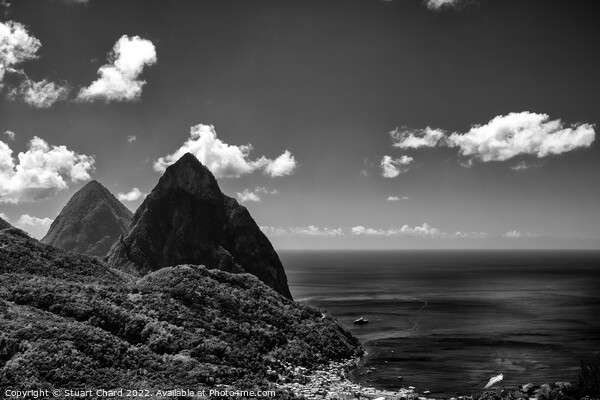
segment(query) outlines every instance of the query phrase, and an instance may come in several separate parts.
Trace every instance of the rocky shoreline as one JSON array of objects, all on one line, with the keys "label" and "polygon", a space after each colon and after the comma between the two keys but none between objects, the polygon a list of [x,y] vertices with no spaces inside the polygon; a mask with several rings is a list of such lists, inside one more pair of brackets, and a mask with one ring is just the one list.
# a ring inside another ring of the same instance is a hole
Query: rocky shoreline
[{"label": "rocky shoreline", "polygon": [[[278,375],[277,389],[291,393],[298,397],[313,400],[352,400],[356,399],[383,400],[441,400],[442,398],[430,396],[428,390],[420,393],[412,386],[395,390],[383,390],[354,383],[348,378],[350,371],[358,365],[360,358],[355,358],[340,362],[331,362],[327,365],[311,370],[301,367],[295,367],[289,364],[283,366],[285,370],[285,375]],[[452,400],[545,400],[580,399],[594,400],[598,398],[585,396],[578,396],[576,388],[570,382],[557,382],[539,386],[529,383],[514,389],[502,389],[490,390],[477,394],[464,395],[448,398]]]}]

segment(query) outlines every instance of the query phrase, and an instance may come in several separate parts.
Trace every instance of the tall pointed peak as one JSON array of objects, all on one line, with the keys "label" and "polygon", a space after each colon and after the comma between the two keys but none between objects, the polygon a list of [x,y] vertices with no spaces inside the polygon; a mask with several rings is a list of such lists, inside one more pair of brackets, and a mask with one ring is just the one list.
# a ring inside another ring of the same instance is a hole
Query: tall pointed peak
[{"label": "tall pointed peak", "polygon": [[104,256],[119,236],[128,232],[131,221],[133,215],[110,191],[97,181],[93,180],[89,182],[74,194],[51,225],[50,229],[41,241],[59,248],[92,255]]},{"label": "tall pointed peak", "polygon": [[187,264],[202,265],[227,271],[244,271],[254,275],[282,295],[291,298],[286,275],[280,260],[271,244],[245,208],[232,199],[222,193],[213,174],[193,154],[187,153],[176,162],[168,167],[156,186],[136,211],[129,232],[113,246],[108,255],[108,262],[116,267],[129,272],[145,274],[166,267]]},{"label": "tall pointed peak", "polygon": [[186,153],[173,164],[168,167],[152,193],[178,188],[201,197],[216,199],[215,198],[223,196],[216,179],[210,170],[205,166],[191,153]]}]

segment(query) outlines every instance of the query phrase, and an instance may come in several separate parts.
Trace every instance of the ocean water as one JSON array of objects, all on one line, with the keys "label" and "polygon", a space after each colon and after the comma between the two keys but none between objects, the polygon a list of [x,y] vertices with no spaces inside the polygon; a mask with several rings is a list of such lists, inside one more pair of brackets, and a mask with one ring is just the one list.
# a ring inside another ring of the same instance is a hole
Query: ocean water
[{"label": "ocean water", "polygon": [[[432,396],[444,397],[480,391],[491,376],[503,373],[505,380],[499,386],[512,387],[530,382],[538,384],[562,381],[577,382],[580,360],[597,359],[600,355],[600,252],[514,251],[284,251],[279,254],[285,267],[292,294],[297,301],[328,310],[347,329],[360,339],[369,354],[354,373],[354,380],[374,387],[390,389],[413,386],[419,391],[430,390]],[[359,326],[352,323],[359,315],[369,320],[369,324]]]}]

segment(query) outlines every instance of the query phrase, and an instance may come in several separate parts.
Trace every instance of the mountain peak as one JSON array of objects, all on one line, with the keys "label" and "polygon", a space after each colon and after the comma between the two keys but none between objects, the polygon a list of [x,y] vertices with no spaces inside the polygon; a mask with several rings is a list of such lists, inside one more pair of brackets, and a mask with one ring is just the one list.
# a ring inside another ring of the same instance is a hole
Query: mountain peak
[{"label": "mountain peak", "polygon": [[97,181],[93,180],[89,182],[73,195],[52,224],[48,232],[40,241],[62,249],[98,256],[104,256],[119,236],[127,232],[132,218],[132,212],[118,201],[110,191]]},{"label": "mountain peak", "polygon": [[186,153],[176,162],[168,167],[155,188],[153,192],[158,191],[173,190],[177,188],[196,195],[206,199],[211,198],[216,200],[223,195],[212,172],[198,160],[195,156],[190,153]]},{"label": "mountain peak", "polygon": [[191,154],[187,153],[176,162],[168,167],[156,186],[134,214],[130,232],[111,248],[108,258],[110,264],[125,271],[145,274],[162,268],[184,264],[202,265],[231,272],[249,272],[286,297],[291,298],[284,270],[278,257],[271,244],[252,218],[245,207],[239,205],[236,200],[222,194],[213,173]]}]

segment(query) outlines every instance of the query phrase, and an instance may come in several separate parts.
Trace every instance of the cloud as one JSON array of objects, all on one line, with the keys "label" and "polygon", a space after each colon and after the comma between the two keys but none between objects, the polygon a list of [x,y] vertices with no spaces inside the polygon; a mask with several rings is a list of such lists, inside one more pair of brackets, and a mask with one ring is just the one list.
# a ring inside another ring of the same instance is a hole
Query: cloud
[{"label": "cloud", "polygon": [[465,134],[454,133],[448,137],[448,146],[457,147],[462,156],[484,162],[509,160],[517,156],[528,155],[541,158],[551,155],[561,154],[580,148],[589,147],[595,139],[595,133],[593,124],[577,124],[565,127],[560,119],[550,120],[548,115],[528,112],[520,112],[496,117],[484,125],[475,125]]},{"label": "cloud", "polygon": [[401,156],[400,158],[394,159],[390,156],[385,155],[382,159],[380,165],[382,172],[382,176],[386,178],[392,178],[396,177],[402,173],[408,172],[409,168],[407,167],[413,160],[413,158],[405,155]]},{"label": "cloud", "polygon": [[5,143],[0,140],[0,203],[12,203],[29,202],[51,197],[59,191],[68,188],[69,182],[85,181],[91,179],[89,174],[94,168],[94,157],[75,153],[64,146],[50,146],[45,140],[35,136],[29,143],[27,151],[19,153],[17,157],[18,161],[16,165],[12,155],[12,149]]},{"label": "cloud", "polygon": [[237,192],[236,194],[240,202],[260,202],[261,200],[257,193],[252,192],[248,189],[245,189],[241,192]]},{"label": "cloud", "polygon": [[155,171],[162,172],[186,153],[194,154],[216,177],[238,177],[262,169],[264,174],[274,177],[292,174],[296,167],[296,162],[293,156],[287,150],[274,160],[269,159],[264,156],[252,161],[249,155],[253,148],[250,144],[237,146],[228,144],[217,138],[216,132],[213,126],[199,124],[190,128],[190,136],[182,146],[172,154],[159,158],[154,164]]},{"label": "cloud", "polygon": [[339,237],[344,235],[342,228],[330,229],[332,228],[322,228],[312,225],[306,227],[295,227],[287,228],[268,226],[261,226],[260,228],[266,235],[273,236],[296,236],[319,237]]},{"label": "cloud", "polygon": [[157,63],[156,49],[150,40],[143,39],[138,36],[130,37],[124,34],[115,44],[109,57],[108,63],[99,68],[98,73],[100,77],[89,86],[80,90],[77,98],[81,101],[89,101],[102,100],[106,102],[115,101],[133,101],[140,98],[145,81],[138,79],[145,67]]},{"label": "cloud", "polygon": [[28,233],[33,237],[37,239],[40,239],[45,236],[53,221],[52,219],[48,218],[40,218],[26,214],[23,214],[15,224],[15,226],[22,229]]},{"label": "cloud", "polygon": [[445,134],[443,130],[427,127],[424,129],[415,129],[411,130],[405,129],[401,130],[398,128],[390,132],[390,135],[395,142],[392,146],[404,149],[412,148],[414,149],[424,147],[435,147],[445,140]]},{"label": "cloud", "polygon": [[539,236],[537,234],[526,232],[528,233],[522,233],[516,230],[515,230],[504,233],[502,236],[508,238],[522,238],[520,237],[535,238]]},{"label": "cloud", "polygon": [[379,229],[370,228],[359,225],[351,228],[352,235],[357,236],[367,236],[386,237],[405,236],[427,238],[486,238],[488,234],[481,232],[475,232],[465,233],[458,231],[454,233],[447,233],[433,227],[426,223],[422,223],[424,224],[411,227],[405,224],[401,228]]},{"label": "cloud", "polygon": [[62,86],[50,81],[44,80],[37,82],[26,78],[18,88],[13,88],[10,90],[8,95],[10,99],[22,99],[25,103],[38,108],[48,108],[58,101],[66,99],[69,90],[66,86]]},{"label": "cloud", "polygon": [[445,8],[449,8],[458,6],[462,1],[463,0],[425,0],[425,3],[429,9],[434,10],[439,10]]},{"label": "cloud", "polygon": [[457,231],[452,235],[456,238],[486,238],[488,237],[487,233],[481,232],[465,232],[465,233],[458,231]]},{"label": "cloud", "polygon": [[406,200],[410,199],[406,196],[398,197],[400,196],[387,196],[389,197],[385,200],[387,201],[391,201],[393,202],[402,200]]},{"label": "cloud", "polygon": [[137,137],[134,135],[131,135],[127,136],[127,140],[130,144],[131,143],[137,140]]},{"label": "cloud", "polygon": [[260,194],[264,194],[269,195],[276,194],[279,192],[276,190],[271,190],[264,187],[257,187],[253,190],[245,189],[241,192],[237,192],[236,194],[240,202],[260,202],[261,200]]},{"label": "cloud", "polygon": [[0,22],[0,88],[2,87],[3,81],[6,73],[17,73],[22,70],[15,69],[15,66],[25,61],[38,58],[37,53],[41,46],[41,42],[29,33],[24,25],[20,23],[11,21]]},{"label": "cloud", "polygon": [[294,156],[286,149],[285,152],[279,156],[274,160],[270,160],[266,159],[266,165],[264,171],[264,173],[273,177],[278,177],[292,174],[297,166]]},{"label": "cloud", "polygon": [[146,193],[141,192],[137,187],[133,187],[129,192],[123,193],[125,192],[120,192],[117,194],[117,198],[121,201],[125,201],[130,202],[138,200],[141,198],[146,196]]},{"label": "cloud", "polygon": [[[389,134],[395,142],[392,146],[407,149],[430,147],[444,147],[457,148],[460,156],[462,156],[461,165],[468,167],[472,166],[474,161],[488,162],[495,161],[504,161],[523,156],[542,158],[552,155],[556,155],[591,146],[595,139],[594,124],[578,123],[566,127],[560,119],[550,120],[548,115],[525,111],[496,116],[486,124],[473,126],[465,133],[455,132],[447,136],[443,130],[428,127],[420,130],[402,130],[396,129]],[[402,159],[394,160],[386,155],[382,160],[381,166],[384,170],[383,175],[387,177],[394,177],[407,170],[401,167]],[[521,170],[540,165],[523,161],[510,167],[514,170]]]},{"label": "cloud", "polygon": [[420,226],[416,226],[412,227],[405,225],[398,229],[395,228],[387,229],[388,230],[368,228],[359,225],[351,228],[352,234],[356,236],[405,236],[422,237],[433,238],[446,237],[449,235],[442,232],[438,229],[432,227],[426,223],[424,223]]},{"label": "cloud", "polygon": [[20,85],[10,88],[8,95],[8,99],[21,99],[30,105],[40,108],[48,108],[56,102],[65,99],[68,93],[67,87],[49,81],[45,79],[37,82],[28,78],[26,73],[22,69],[16,68],[22,62],[38,58],[37,53],[41,46],[41,42],[29,33],[24,25],[13,21],[7,21],[6,23],[0,22],[0,90],[4,86],[3,82],[7,72],[11,74],[21,81]]},{"label": "cloud", "polygon": [[12,141],[16,140],[15,139],[15,135],[16,136],[15,132],[8,130],[3,133],[7,136],[8,136],[8,138]]},{"label": "cloud", "polygon": [[518,163],[509,167],[511,169],[515,171],[527,170],[528,169],[540,167],[544,164],[540,162],[536,163],[532,162],[522,161]]},{"label": "cloud", "polygon": [[518,238],[522,236],[522,235],[519,231],[513,230],[514,231],[510,231],[503,234],[502,236],[507,237],[514,238]]},{"label": "cloud", "polygon": [[70,4],[88,4],[89,2],[89,0],[63,0],[65,3]]},{"label": "cloud", "polygon": [[6,0],[1,0],[0,3],[0,9],[2,12],[5,18],[7,17],[10,12],[11,3]]}]

